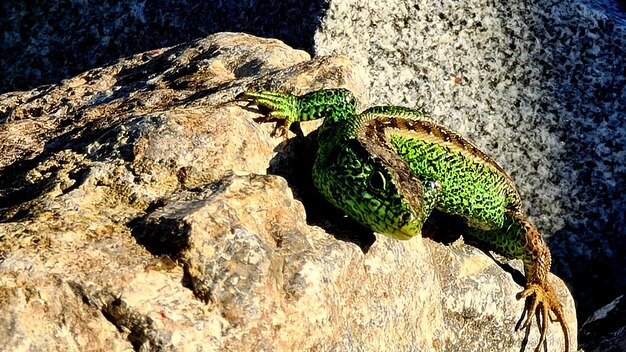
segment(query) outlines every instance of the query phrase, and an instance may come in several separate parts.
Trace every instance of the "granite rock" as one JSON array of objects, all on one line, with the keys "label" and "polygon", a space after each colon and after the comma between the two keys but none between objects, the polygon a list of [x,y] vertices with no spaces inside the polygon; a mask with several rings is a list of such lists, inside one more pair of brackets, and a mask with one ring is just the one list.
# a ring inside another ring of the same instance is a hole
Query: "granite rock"
[{"label": "granite rock", "polygon": [[[514,299],[522,281],[519,262],[501,263],[458,239],[451,246],[428,238],[400,241],[373,235],[312,196],[306,164],[313,153],[315,122],[305,123],[286,141],[270,137],[272,126],[253,122],[257,116],[231,100],[245,89],[272,89],[300,93],[325,87],[347,87],[365,102],[361,73],[346,57],[334,56],[311,59],[305,52],[291,49],[279,41],[223,32],[189,43],[139,54],[81,74],[51,86],[0,95],[0,327],[0,344],[13,351],[45,350],[50,351],[108,350],[113,351],[322,350],[517,351],[526,344],[533,349],[538,337],[536,326],[521,332],[512,331],[525,303]],[[571,326],[572,347],[576,346],[577,327],[573,300],[562,280],[551,276]],[[558,325],[550,324],[548,342],[551,350],[562,350],[563,338]]]},{"label": "granite rock", "polygon": [[610,303],[594,312],[585,322],[581,327],[581,340],[585,339],[584,349],[588,352],[618,352],[626,350],[626,297],[621,295]]}]

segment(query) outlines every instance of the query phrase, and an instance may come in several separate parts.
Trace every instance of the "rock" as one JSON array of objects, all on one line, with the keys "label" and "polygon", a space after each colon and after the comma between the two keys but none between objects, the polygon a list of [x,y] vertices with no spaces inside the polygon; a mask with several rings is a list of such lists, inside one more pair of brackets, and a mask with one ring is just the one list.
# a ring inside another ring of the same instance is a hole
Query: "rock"
[{"label": "rock", "polygon": [[[278,41],[231,33],[221,33],[186,44],[140,54],[86,72],[52,86],[0,95],[0,298],[0,344],[14,351],[153,350],[165,351],[208,350],[406,350],[433,351],[482,350],[519,351],[521,345],[533,349],[539,336],[535,325],[522,333],[513,330],[525,303],[514,298],[523,283],[518,262],[499,264],[480,250],[457,241],[449,246],[429,238],[399,241],[373,235],[315,197],[308,179],[316,122],[304,123],[288,141],[270,137],[272,126],[253,122],[257,115],[231,100],[245,89],[272,89],[300,93],[325,87],[347,87],[366,104],[360,71],[345,57],[334,56],[311,59],[306,53],[292,49]],[[569,320],[573,348],[577,339],[574,302],[562,280],[551,277]],[[552,351],[564,348],[560,327],[550,323],[547,343]]]},{"label": "rock", "polygon": [[626,300],[623,294],[610,303],[596,311],[581,327],[581,336],[587,343],[583,346],[587,352],[616,352],[626,350]]}]

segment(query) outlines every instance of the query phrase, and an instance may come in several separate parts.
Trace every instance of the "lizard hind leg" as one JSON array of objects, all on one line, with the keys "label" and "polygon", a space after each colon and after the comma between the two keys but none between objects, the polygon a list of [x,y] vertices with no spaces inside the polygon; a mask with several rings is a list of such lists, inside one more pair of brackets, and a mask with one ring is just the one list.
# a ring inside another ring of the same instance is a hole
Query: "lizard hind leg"
[{"label": "lizard hind leg", "polygon": [[564,336],[565,352],[569,352],[569,332],[563,308],[549,279],[549,275],[551,263],[551,255],[547,245],[538,231],[528,220],[519,213],[515,213],[510,217],[518,227],[524,239],[524,255],[521,259],[523,260],[526,274],[526,282],[524,290],[517,295],[518,299],[526,298],[526,319],[519,329],[522,329],[531,325],[533,316],[537,316],[537,322],[540,329],[540,340],[534,352],[539,352],[547,336],[547,328],[549,321],[559,322]]},{"label": "lizard hind leg", "polygon": [[518,299],[526,298],[526,304],[522,317],[526,317],[521,325],[518,325],[517,330],[529,327],[533,321],[533,317],[537,317],[540,334],[539,342],[534,352],[539,352],[547,336],[548,321],[556,321],[560,323],[565,338],[565,351],[569,352],[569,332],[563,308],[557,296],[553,287],[549,282],[549,275],[551,263],[551,255],[547,245],[538,231],[520,212],[506,212],[501,226],[487,230],[475,228],[469,230],[468,235],[487,244],[496,252],[506,257],[519,259],[523,260],[526,279],[524,290],[517,295]]},{"label": "lizard hind leg", "polygon": [[547,336],[547,329],[549,321],[560,323],[564,336],[565,352],[569,352],[569,333],[564,312],[561,304],[557,297],[552,285],[546,281],[542,283],[531,283],[526,285],[526,288],[517,295],[518,299],[526,298],[526,306],[522,318],[525,314],[524,322],[516,327],[518,331],[528,327],[532,324],[533,316],[536,316],[537,321],[540,331],[540,339],[534,352],[539,352]]}]

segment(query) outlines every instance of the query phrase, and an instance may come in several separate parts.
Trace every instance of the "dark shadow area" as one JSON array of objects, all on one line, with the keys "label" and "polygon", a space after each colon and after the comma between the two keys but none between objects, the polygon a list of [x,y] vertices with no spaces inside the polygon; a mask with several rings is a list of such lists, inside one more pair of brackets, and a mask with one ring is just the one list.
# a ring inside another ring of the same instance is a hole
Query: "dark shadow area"
[{"label": "dark shadow area", "polygon": [[54,83],[89,69],[103,65],[113,60],[145,51],[174,45],[222,31],[244,32],[259,36],[276,38],[295,48],[313,52],[313,35],[328,7],[327,1],[321,0],[307,1],[288,0],[275,2],[259,0],[241,2],[233,0],[220,1],[166,0],[157,2],[141,0],[120,0],[100,3],[79,1],[52,1],[40,2],[9,0],[0,4],[0,32],[4,34],[0,44],[0,92],[27,90],[40,85]]},{"label": "dark shadow area", "polygon": [[[434,209],[424,224],[422,231],[422,236],[443,244],[449,245],[458,240],[463,235],[467,234],[467,224],[459,217],[444,213],[435,209]],[[468,236],[464,236],[465,239]]]},{"label": "dark shadow area", "polygon": [[588,342],[583,346],[586,351],[596,351],[619,352],[623,352],[623,335],[621,332],[626,323],[626,296],[622,296],[610,303],[610,309],[605,310],[604,316],[586,324],[581,330],[580,335],[580,339]]},{"label": "dark shadow area", "polygon": [[179,258],[181,251],[189,247],[189,237],[188,235],[191,230],[188,224],[184,224],[179,221],[162,218],[148,218],[149,214],[154,210],[163,206],[163,203],[158,202],[149,206],[144,213],[148,214],[128,222],[128,226],[131,230],[132,236],[136,239],[138,244],[142,246],[155,256],[167,256],[175,259]]},{"label": "dark shadow area", "polygon": [[294,123],[290,129],[297,135],[281,143],[277,148],[277,154],[270,162],[270,166],[267,171],[268,174],[280,176],[286,179],[294,195],[305,207],[307,224],[313,226],[319,226],[337,239],[358,245],[365,254],[376,239],[374,233],[366,227],[361,225],[348,217],[341,211],[332,205],[315,189],[312,178],[313,165],[318,147],[317,140],[317,131],[311,133],[307,136],[303,135],[298,123]]}]

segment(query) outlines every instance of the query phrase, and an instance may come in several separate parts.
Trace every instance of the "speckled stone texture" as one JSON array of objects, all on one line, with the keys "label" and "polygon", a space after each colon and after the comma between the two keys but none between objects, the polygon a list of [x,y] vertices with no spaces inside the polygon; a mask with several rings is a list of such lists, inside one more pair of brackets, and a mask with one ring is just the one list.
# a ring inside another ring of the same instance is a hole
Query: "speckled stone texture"
[{"label": "speckled stone texture", "polygon": [[582,317],[626,291],[626,21],[598,6],[582,1],[494,1],[469,0],[445,2],[381,1],[347,0],[333,1],[315,38],[317,54],[346,54],[367,71],[368,90],[372,104],[394,104],[423,107],[437,120],[466,136],[499,162],[519,186],[531,218],[546,237],[554,254],[554,270],[565,278],[574,291]]}]

